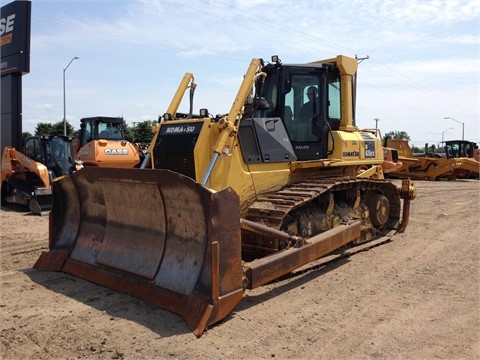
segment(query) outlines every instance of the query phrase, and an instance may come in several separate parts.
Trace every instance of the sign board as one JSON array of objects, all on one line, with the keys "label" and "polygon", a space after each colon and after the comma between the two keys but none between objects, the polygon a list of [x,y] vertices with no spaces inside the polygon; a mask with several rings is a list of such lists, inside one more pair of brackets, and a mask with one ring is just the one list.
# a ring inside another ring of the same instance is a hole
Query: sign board
[{"label": "sign board", "polygon": [[30,41],[31,19],[31,1],[15,1],[0,8],[0,42],[1,64],[0,68],[2,76],[13,73],[20,73],[24,74],[29,73],[30,63]]},{"label": "sign board", "polygon": [[0,8],[0,48],[1,60],[0,64],[1,82],[1,89],[0,150],[7,146],[12,146],[18,149],[22,149],[22,75],[29,73],[30,67],[30,42],[31,20],[31,1],[15,1]]}]

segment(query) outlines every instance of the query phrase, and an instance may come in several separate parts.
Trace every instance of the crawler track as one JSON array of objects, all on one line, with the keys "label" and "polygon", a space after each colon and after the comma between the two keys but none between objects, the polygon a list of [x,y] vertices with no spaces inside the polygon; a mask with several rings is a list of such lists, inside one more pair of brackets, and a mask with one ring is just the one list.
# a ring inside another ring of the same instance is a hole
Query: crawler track
[{"label": "crawler track", "polygon": [[[384,180],[361,179],[349,177],[342,177],[333,179],[312,178],[301,182],[296,183],[289,187],[267,196],[252,204],[249,208],[246,219],[262,224],[274,229],[288,232],[292,235],[297,235],[305,237],[305,230],[300,234],[300,225],[293,228],[288,226],[293,222],[318,222],[318,219],[326,216],[327,208],[330,201],[330,212],[334,213],[335,220],[328,220],[332,225],[328,225],[323,219],[322,231],[312,231],[311,236],[334,227],[349,218],[362,218],[362,226],[366,235],[361,241],[371,240],[386,234],[395,229],[400,219],[401,203],[399,192],[395,185],[388,181]],[[388,216],[381,224],[371,221],[373,211],[372,206],[365,205],[367,198],[372,194],[388,199],[386,203]],[[259,247],[261,252],[269,252],[279,250],[286,245],[280,245],[265,239],[253,239],[248,235],[243,237],[245,248]]]}]

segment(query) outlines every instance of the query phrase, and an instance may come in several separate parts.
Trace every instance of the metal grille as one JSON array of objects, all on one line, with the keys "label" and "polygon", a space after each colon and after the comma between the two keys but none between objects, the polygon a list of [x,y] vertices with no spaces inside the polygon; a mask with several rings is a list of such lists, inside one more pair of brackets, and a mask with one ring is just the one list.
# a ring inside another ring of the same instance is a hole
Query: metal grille
[{"label": "metal grille", "polygon": [[172,135],[159,135],[158,139],[153,151],[154,159],[154,169],[166,169],[174,171],[189,177],[195,180],[196,178],[195,174],[194,149],[197,138],[197,134]]}]

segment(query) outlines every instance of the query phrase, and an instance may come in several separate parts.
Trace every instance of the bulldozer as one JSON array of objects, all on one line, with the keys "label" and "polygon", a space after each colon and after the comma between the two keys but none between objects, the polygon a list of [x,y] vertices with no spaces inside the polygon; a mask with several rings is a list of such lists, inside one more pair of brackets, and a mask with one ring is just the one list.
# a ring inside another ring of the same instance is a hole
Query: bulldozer
[{"label": "bulldozer", "polygon": [[52,204],[52,192],[51,185],[54,179],[71,174],[82,166],[73,160],[72,138],[64,136],[49,136],[35,136],[26,138],[23,153],[12,147],[5,147],[2,157],[1,172],[1,197],[2,205],[14,204],[19,206],[28,208],[33,214],[44,215],[50,211]]},{"label": "bulldozer", "polygon": [[96,116],[94,117],[82,118],[80,121],[80,129],[78,141],[74,143],[74,148],[75,158],[81,161],[84,166],[132,168],[133,167],[139,167],[143,158],[143,154],[137,145],[126,140],[123,118],[116,117]]},{"label": "bulldozer", "polygon": [[[355,102],[358,60],[342,55],[333,58],[302,64],[283,64],[276,55],[269,62],[256,58],[251,61],[229,112],[213,116],[207,108],[200,108],[198,114],[192,114],[195,85],[193,73],[185,74],[167,110],[155,126],[153,139],[140,169],[88,167],[55,183],[53,188],[54,204],[50,217],[49,250],[41,254],[33,268],[42,270],[62,271],[144,300],[181,316],[197,337],[230,314],[248,290],[264,285],[329,254],[342,251],[352,245],[385,239],[405,230],[408,223],[410,202],[417,194],[412,180],[402,180],[400,187],[385,179],[382,172],[383,154],[381,141],[369,131],[360,131],[355,124]],[[191,100],[189,113],[177,112],[187,91]]]}]

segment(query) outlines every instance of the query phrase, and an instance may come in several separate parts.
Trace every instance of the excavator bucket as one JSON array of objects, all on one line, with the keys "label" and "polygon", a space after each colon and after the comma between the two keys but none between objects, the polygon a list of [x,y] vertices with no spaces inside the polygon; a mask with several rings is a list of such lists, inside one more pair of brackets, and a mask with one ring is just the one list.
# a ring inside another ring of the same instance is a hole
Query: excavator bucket
[{"label": "excavator bucket", "polygon": [[244,295],[241,249],[239,202],[238,195],[230,188],[216,192],[196,183],[188,177],[166,170],[91,168],[84,169],[53,183],[53,202],[50,218],[49,251],[41,254],[34,267],[41,270],[62,271],[147,301],[155,305],[182,316],[196,335],[200,336],[206,327],[219,321],[229,314]]}]

